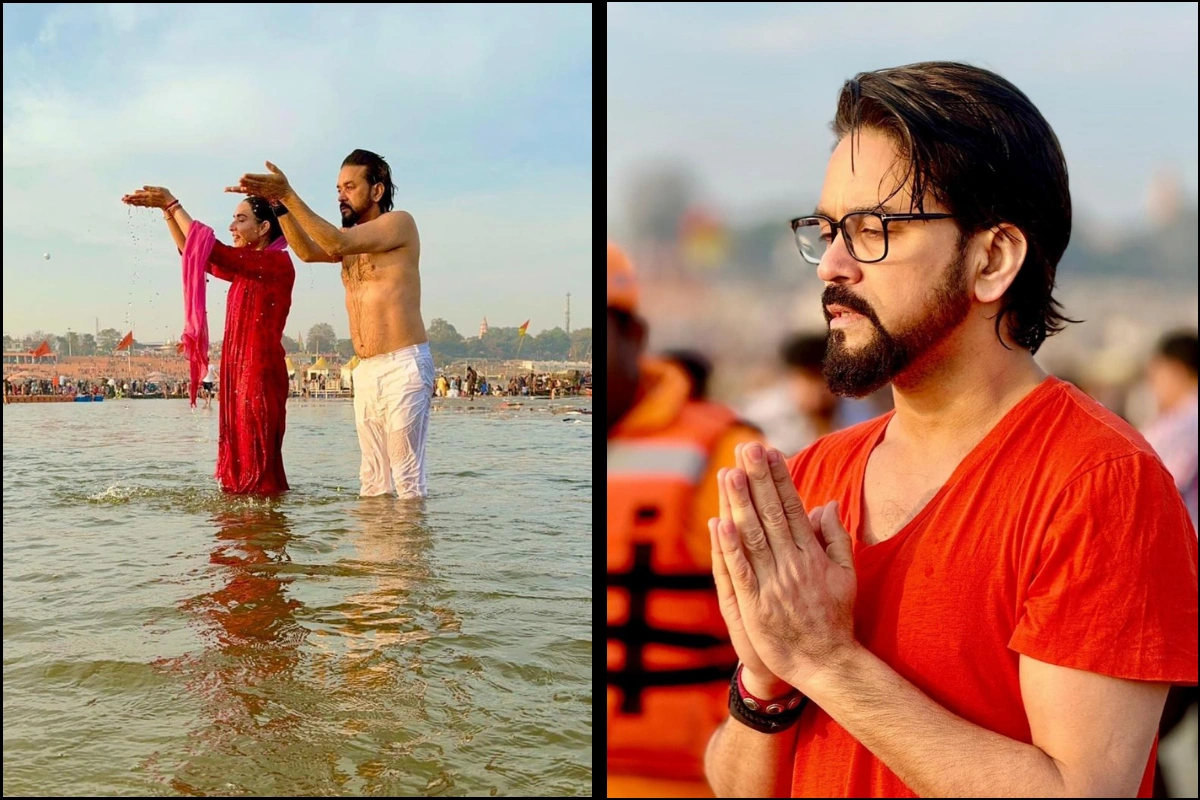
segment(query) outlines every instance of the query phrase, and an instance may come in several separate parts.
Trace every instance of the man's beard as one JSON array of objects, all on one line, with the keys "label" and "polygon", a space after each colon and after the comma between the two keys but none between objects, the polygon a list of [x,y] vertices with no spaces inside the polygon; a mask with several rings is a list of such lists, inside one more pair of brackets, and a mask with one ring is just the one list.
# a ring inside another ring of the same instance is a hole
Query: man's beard
[{"label": "man's beard", "polygon": [[342,205],[340,209],[343,227],[353,227],[359,220],[360,214],[348,205]]},{"label": "man's beard", "polygon": [[[960,245],[957,255],[944,271],[941,283],[935,288],[927,311],[920,319],[893,332],[886,330],[873,310],[846,286],[839,284],[827,286],[822,298],[823,308],[832,305],[841,305],[864,316],[875,329],[871,340],[853,350],[847,347],[845,329],[831,330],[823,366],[823,373],[831,391],[838,396],[863,397],[876,391],[907,369],[918,359],[944,340],[966,319],[971,306],[965,271],[966,247]],[[827,321],[831,318],[826,310]]]}]

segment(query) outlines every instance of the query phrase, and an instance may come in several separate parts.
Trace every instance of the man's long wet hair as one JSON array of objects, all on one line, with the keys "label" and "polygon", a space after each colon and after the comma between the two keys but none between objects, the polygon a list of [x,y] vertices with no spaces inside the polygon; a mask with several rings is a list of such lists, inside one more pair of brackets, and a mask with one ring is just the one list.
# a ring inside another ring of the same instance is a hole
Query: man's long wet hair
[{"label": "man's long wet hair", "polygon": [[1053,130],[1028,97],[1006,79],[985,69],[954,62],[926,62],[858,74],[842,86],[832,129],[838,141],[866,129],[887,135],[900,150],[902,186],[910,179],[914,209],[921,211],[926,193],[954,214],[962,239],[1002,223],[1010,223],[1024,234],[1028,247],[1025,260],[1003,299],[996,321],[997,337],[1004,319],[1011,339],[1034,354],[1048,336],[1060,331],[1071,321],[1053,296],[1057,266],[1069,242],[1072,214],[1066,161]]},{"label": "man's long wet hair", "polygon": [[269,201],[259,196],[248,196],[246,200],[255,216],[255,223],[268,222],[270,226],[268,234],[268,244],[274,243],[283,233],[280,222],[271,208]]},{"label": "man's long wet hair", "polygon": [[384,188],[379,204],[381,214],[392,210],[393,202],[394,187],[389,166],[383,157],[373,152],[361,149],[356,149],[344,159],[342,166],[362,166],[366,168],[366,177],[369,185],[382,184]]}]

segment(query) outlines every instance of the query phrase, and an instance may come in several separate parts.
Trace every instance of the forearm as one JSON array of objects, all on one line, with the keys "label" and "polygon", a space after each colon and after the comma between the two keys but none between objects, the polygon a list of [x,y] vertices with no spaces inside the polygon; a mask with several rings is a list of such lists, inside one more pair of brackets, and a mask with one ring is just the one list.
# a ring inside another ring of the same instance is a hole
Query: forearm
[{"label": "forearm", "polygon": [[705,760],[706,777],[717,796],[748,797],[790,797],[797,732],[797,727],[775,734],[759,733],[730,717],[715,731],[708,744]]},{"label": "forearm", "polygon": [[305,202],[291,189],[282,201],[288,210],[287,216],[293,217],[293,226],[305,233],[318,248],[333,257],[340,257],[342,249],[342,233],[337,227],[323,219],[309,208]]},{"label": "forearm", "polygon": [[182,230],[179,224],[172,218],[168,217],[166,221],[170,233],[176,245],[181,253],[186,243],[186,235]]},{"label": "forearm", "polygon": [[1056,761],[1036,746],[1017,741],[964,720],[939,705],[868,650],[859,647],[837,666],[829,669],[803,687],[807,695],[849,733],[889,767],[915,794],[925,797],[1042,797],[1067,796],[1064,780]]},{"label": "forearm", "polygon": [[171,210],[167,221],[170,232],[179,250],[183,251],[187,237],[193,220],[180,203],[174,206]]},{"label": "forearm", "polygon": [[321,249],[305,231],[298,222],[289,205],[289,213],[282,215],[279,219],[286,241],[298,258],[305,262],[320,260],[322,255]]}]

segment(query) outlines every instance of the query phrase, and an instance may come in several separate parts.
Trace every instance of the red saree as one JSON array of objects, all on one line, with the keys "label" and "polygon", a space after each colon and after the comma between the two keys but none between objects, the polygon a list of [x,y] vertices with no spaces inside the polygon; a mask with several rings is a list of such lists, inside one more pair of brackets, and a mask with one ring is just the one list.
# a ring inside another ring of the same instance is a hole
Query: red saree
[{"label": "red saree", "polygon": [[213,276],[230,282],[219,381],[219,442],[216,475],[224,491],[241,494],[272,494],[288,490],[281,451],[284,434],[288,382],[282,338],[291,302],[295,271],[282,236],[262,251],[214,243],[206,268]]}]

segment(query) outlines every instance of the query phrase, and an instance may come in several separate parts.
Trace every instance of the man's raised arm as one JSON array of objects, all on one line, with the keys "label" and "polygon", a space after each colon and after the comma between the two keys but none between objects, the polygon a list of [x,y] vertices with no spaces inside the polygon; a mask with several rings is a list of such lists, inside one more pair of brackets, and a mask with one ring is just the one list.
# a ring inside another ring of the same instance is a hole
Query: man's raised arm
[{"label": "man's raised arm", "polygon": [[325,251],[309,236],[291,211],[292,206],[288,206],[289,213],[279,217],[280,223],[287,241],[298,258],[307,263],[322,262],[340,263],[341,259],[332,255]]},{"label": "man's raised arm", "polygon": [[293,231],[315,251],[313,261],[340,262],[343,254],[343,232],[311,210],[292,188],[288,186],[281,199],[288,211],[281,219],[281,224],[285,224],[284,230],[290,244]]},{"label": "man's raised arm", "polygon": [[244,174],[237,186],[227,187],[226,191],[263,197],[273,202],[282,202],[289,211],[281,220],[289,243],[303,261],[338,261],[345,255],[386,252],[415,242],[417,235],[415,223],[407,212],[399,211],[386,213],[376,219],[343,230],[326,221],[310,209],[290,185],[285,175],[272,162],[266,162],[268,174]]},{"label": "man's raised arm", "polygon": [[323,219],[310,209],[291,187],[284,173],[268,160],[265,167],[270,171],[265,174],[244,174],[236,186],[227,187],[226,192],[258,196],[274,203],[283,203],[289,212],[279,219],[286,238],[295,253],[305,262],[337,262],[341,260],[342,232],[335,226]]}]

